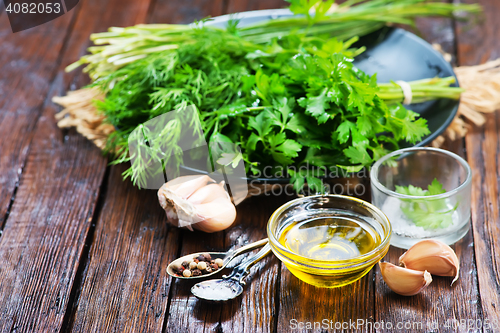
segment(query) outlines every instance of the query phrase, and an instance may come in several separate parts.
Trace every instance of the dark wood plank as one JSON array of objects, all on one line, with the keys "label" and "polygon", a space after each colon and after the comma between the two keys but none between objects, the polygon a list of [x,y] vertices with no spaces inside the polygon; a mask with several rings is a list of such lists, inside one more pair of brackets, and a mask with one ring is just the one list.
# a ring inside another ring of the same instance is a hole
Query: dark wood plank
[{"label": "dark wood plank", "polygon": [[[0,197],[11,191],[9,184],[17,182],[32,136],[34,142],[29,151],[29,155],[12,210],[0,241],[0,255],[2,259],[0,295],[2,302],[2,317],[0,321],[0,330],[41,331],[58,331],[61,327],[84,246],[90,227],[106,164],[101,152],[89,142],[73,131],[66,133],[56,127],[54,115],[58,109],[49,101],[53,95],[62,94],[74,83],[87,83],[85,76],[73,73],[64,75],[64,67],[84,54],[90,32],[107,29],[102,20],[117,24],[133,23],[142,14],[144,19],[148,6],[141,2],[133,2],[128,7],[120,1],[108,4],[97,1],[87,1],[84,7],[79,6],[71,12],[56,20],[30,30],[8,35],[2,42],[0,91],[12,97],[0,99],[0,108],[10,112],[1,112],[1,133],[16,133],[11,140],[2,140],[2,162],[0,179],[6,186]],[[79,16],[71,38],[65,34],[69,27],[73,27],[74,16]],[[44,100],[43,116],[35,127]],[[5,31],[3,18],[0,31]],[[59,73],[54,81],[55,68]],[[66,36],[67,44],[62,46]]]},{"label": "dark wood plank", "polygon": [[477,3],[481,5],[484,13],[465,23],[461,23],[457,25],[457,51],[458,65],[475,65],[483,63],[489,60],[493,60],[500,57],[500,42],[497,37],[500,26],[500,22],[498,19],[498,13],[500,13],[500,2],[493,0],[453,0],[457,2],[470,3]]},{"label": "dark wood plank", "polygon": [[[279,301],[277,292],[280,281],[280,262],[272,253],[252,268],[249,276],[245,279],[246,285],[241,299],[225,304],[221,307],[221,332],[276,332],[279,312]],[[269,218],[276,209],[293,198],[283,196],[275,197],[263,196],[249,198],[238,206],[238,218],[236,226],[226,231],[226,245],[229,244],[233,247],[239,246],[262,239],[267,237],[266,227]],[[232,265],[237,265],[240,260]]]},{"label": "dark wood plank", "polygon": [[[238,299],[219,305],[207,304],[198,300],[190,294],[190,289],[194,283],[182,280],[176,280],[173,286],[171,304],[169,310],[167,332],[178,332],[181,327],[186,332],[269,332],[275,330],[277,311],[275,294],[279,277],[279,262],[274,256],[270,255],[252,268],[250,274],[246,279],[246,285],[243,293]],[[240,247],[248,243],[257,241],[266,237],[265,228],[269,217],[287,198],[273,198],[263,196],[248,198],[237,207],[237,219],[234,226],[226,231],[213,234],[206,234],[198,232],[184,232],[181,255],[202,251],[220,251]],[[240,262],[245,256],[243,255],[230,265],[233,266]],[[230,269],[226,269],[224,274],[230,273]]]},{"label": "dark wood plank", "polygon": [[[500,164],[498,159],[499,143],[500,118],[498,112],[487,116],[484,128],[474,128],[466,135],[466,144],[468,161],[473,171],[472,198],[472,219],[474,242],[478,279],[478,285],[482,308],[484,321],[495,322],[497,331],[500,324],[500,263],[497,259],[500,252],[500,219],[498,210],[499,204],[499,184]],[[500,42],[497,37],[497,32],[500,27],[497,17],[500,10],[500,2],[492,0],[472,1],[481,4],[484,9],[484,13],[480,20],[475,21],[473,27],[469,24],[458,24],[457,29],[457,45],[459,65],[474,65],[498,58],[500,54]],[[484,331],[496,331],[494,329]]]},{"label": "dark wood plank", "polygon": [[[0,230],[5,222],[6,214],[11,204],[11,200],[21,175],[27,155],[28,149],[33,137],[33,130],[41,112],[41,108],[59,64],[59,54],[63,48],[64,40],[72,18],[75,13],[68,14],[54,21],[33,29],[13,34],[10,27],[7,16],[4,12],[0,17],[1,50],[0,55],[0,131],[4,136],[0,143],[1,160],[0,167]],[[50,33],[55,30],[59,33]],[[43,49],[38,45],[44,45]]]},{"label": "dark wood plank", "polygon": [[69,299],[70,292],[90,225],[106,163],[105,159],[101,157],[96,147],[85,139],[74,133],[65,137],[55,125],[54,116],[56,108],[48,103],[36,127],[32,146],[29,151],[26,165],[12,209],[0,239],[0,260],[2,264],[0,270],[0,300],[1,304],[0,331],[21,331],[38,332],[59,331]]},{"label": "dark wood plank", "polygon": [[187,24],[208,17],[213,17],[221,15],[224,13],[224,0],[188,0],[180,2],[179,1],[157,0],[152,8],[148,21],[150,23],[164,23],[177,24],[182,23]]},{"label": "dark wood plank", "polygon": [[[76,11],[56,20],[30,30],[12,34],[5,12],[0,18],[0,33],[2,37],[2,50],[0,57],[0,130],[4,137],[0,144],[2,159],[0,166],[0,218],[5,225],[0,242],[0,256],[2,263],[0,271],[0,298],[2,305],[0,324],[0,331],[57,331],[61,326],[65,309],[68,303],[70,291],[93,211],[105,165],[105,161],[90,143],[76,135],[63,138],[61,131],[55,126],[54,115],[56,109],[48,101],[61,83],[60,77],[54,81],[55,74],[61,63],[60,53],[65,49],[65,41]],[[9,202],[14,192],[16,199],[11,207]],[[7,206],[11,209],[10,215],[6,215]]]},{"label": "dark wood plank", "polygon": [[252,1],[244,0],[229,0],[227,10],[228,13],[235,13],[245,11],[255,10],[270,9],[284,8],[289,6],[289,3],[283,0],[256,0]]},{"label": "dark wood plank", "polygon": [[[219,326],[220,318],[220,307],[212,305],[208,305],[204,304],[191,295],[190,290],[195,283],[191,281],[187,281],[175,279],[172,282],[172,288],[169,302],[169,306],[166,312],[166,317],[168,321],[165,326],[165,332],[177,332],[181,330],[184,332],[196,332],[214,331]],[[182,240],[182,247],[178,257],[196,252],[205,251],[214,252],[225,251],[225,241],[223,232],[208,234],[197,231],[192,232],[187,230],[183,230],[180,237]]]},{"label": "dark wood plank", "polygon": [[474,236],[474,245],[476,257],[479,288],[483,313],[483,318],[500,325],[500,263],[497,258],[500,251],[500,231],[499,224],[500,218],[498,209],[499,205],[499,187],[500,163],[498,159],[500,144],[498,134],[500,130],[500,116],[496,113],[488,116],[484,129],[475,128],[467,133],[466,140],[468,161],[473,171],[472,198],[472,217]]},{"label": "dark wood plank", "polygon": [[294,276],[282,264],[281,275],[281,283],[279,297],[280,304],[278,322],[278,332],[322,332],[326,331],[359,332],[372,331],[357,321],[372,322],[375,314],[374,300],[373,269],[366,276],[354,283],[340,288],[322,289],[309,285],[299,280]]},{"label": "dark wood plank", "polygon": [[89,261],[74,318],[71,325],[71,331],[82,332],[161,332],[169,294],[170,280],[166,273],[166,266],[177,256],[179,233],[177,229],[167,229],[165,214],[158,203],[155,191],[139,190],[127,181],[122,181],[121,173],[125,170],[126,165],[111,167],[105,201],[96,224],[95,234],[89,256]]}]

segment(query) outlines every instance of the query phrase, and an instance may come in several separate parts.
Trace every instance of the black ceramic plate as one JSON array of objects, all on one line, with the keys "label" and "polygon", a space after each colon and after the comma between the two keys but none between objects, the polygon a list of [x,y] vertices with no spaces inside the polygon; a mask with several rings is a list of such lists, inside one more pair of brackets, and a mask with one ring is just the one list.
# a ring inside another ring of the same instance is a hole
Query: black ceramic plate
[{"label": "black ceramic plate", "polygon": [[[377,81],[381,83],[400,80],[410,81],[428,78],[455,76],[451,65],[427,42],[413,34],[404,30],[396,28],[384,28],[361,39],[360,44],[368,46],[366,51],[355,59],[355,65],[366,73],[371,74],[377,73]],[[456,100],[441,99],[418,104],[412,104],[406,107],[418,113],[427,120],[429,129],[431,133],[414,146],[423,146],[430,143],[449,126],[456,114],[459,102]],[[453,86],[459,86],[456,82]],[[401,146],[410,146],[402,144]]]},{"label": "black ceramic plate", "polygon": [[[377,80],[382,83],[399,80],[408,81],[437,77],[455,76],[451,65],[428,43],[410,32],[397,28],[385,28],[364,37],[358,43],[366,46],[367,50],[355,59],[355,65],[362,70],[371,75],[377,72]],[[429,129],[431,133],[414,146],[423,146],[428,144],[448,127],[456,114],[458,107],[458,101],[446,99],[441,99],[433,101],[407,106],[407,108],[419,113],[421,117],[427,120]],[[230,18],[240,19],[239,25],[243,26],[267,20],[294,15],[287,9],[277,9],[275,10],[261,10],[221,16],[214,18],[206,24],[224,27]],[[289,181],[282,179],[274,179],[277,182]],[[262,181],[274,182],[272,179],[262,179]],[[408,146],[402,143],[401,147]]]}]

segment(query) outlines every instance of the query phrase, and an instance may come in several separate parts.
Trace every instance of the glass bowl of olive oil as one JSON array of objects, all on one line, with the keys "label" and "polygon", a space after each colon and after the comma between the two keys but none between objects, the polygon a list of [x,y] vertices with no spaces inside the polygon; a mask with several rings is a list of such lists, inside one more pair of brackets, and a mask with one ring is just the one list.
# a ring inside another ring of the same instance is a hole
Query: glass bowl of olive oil
[{"label": "glass bowl of olive oil", "polygon": [[304,282],[318,287],[331,288],[347,285],[361,278],[378,262],[383,258],[388,251],[392,229],[389,221],[382,211],[369,203],[353,197],[338,195],[318,195],[295,199],[285,204],[275,211],[269,220],[267,227],[268,238],[273,252],[285,265],[291,273]]}]

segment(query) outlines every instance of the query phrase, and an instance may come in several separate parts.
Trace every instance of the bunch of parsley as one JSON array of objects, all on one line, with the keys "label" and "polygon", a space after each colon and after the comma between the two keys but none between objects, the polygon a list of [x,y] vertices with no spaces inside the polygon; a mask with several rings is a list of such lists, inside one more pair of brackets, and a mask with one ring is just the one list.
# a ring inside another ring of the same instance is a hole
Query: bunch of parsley
[{"label": "bunch of parsley", "polygon": [[[93,84],[106,91],[106,98],[96,105],[116,129],[108,141],[108,151],[118,152],[116,163],[129,161],[127,136],[137,125],[164,113],[191,105],[198,109],[207,143],[216,139],[232,143],[240,147],[242,154],[237,156],[245,161],[248,175],[259,174],[265,166],[277,171],[293,166],[289,173],[297,191],[301,189],[306,179],[312,189],[321,190],[321,178],[325,171],[334,168],[362,168],[397,147],[400,141],[415,143],[429,132],[425,120],[398,104],[389,106],[379,97],[376,76],[371,77],[353,66],[352,57],[361,51],[349,48],[355,38],[345,43],[332,39],[320,39],[297,34],[274,40],[265,45],[252,44],[233,34],[222,31],[215,32],[201,28],[197,32],[200,36],[196,42],[183,45],[175,53],[155,54],[127,65]],[[143,186],[147,165],[133,164],[125,173],[139,186]],[[172,126],[171,131],[176,132],[188,129],[191,122],[187,119]],[[152,136],[149,140],[162,140]],[[179,144],[172,140],[171,145]]]}]

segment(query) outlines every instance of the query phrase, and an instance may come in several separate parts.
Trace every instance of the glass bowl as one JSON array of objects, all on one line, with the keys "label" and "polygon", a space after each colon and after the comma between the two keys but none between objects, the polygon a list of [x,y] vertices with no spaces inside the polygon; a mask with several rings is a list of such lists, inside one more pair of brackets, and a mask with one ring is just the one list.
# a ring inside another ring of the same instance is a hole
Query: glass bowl
[{"label": "glass bowl", "polygon": [[425,239],[436,239],[450,245],[462,238],[467,232],[469,228],[471,197],[471,186],[472,174],[469,166],[466,161],[459,156],[443,149],[424,147],[400,149],[383,157],[374,164],[370,172],[372,196],[372,203],[383,211],[391,222],[393,230],[391,245],[406,249],[418,242]]},{"label": "glass bowl", "polygon": [[[347,285],[361,278],[378,262],[384,257],[388,250],[391,234],[391,226],[389,220],[378,208],[367,202],[353,197],[338,195],[319,195],[300,198],[290,201],[276,210],[270,218],[267,227],[267,233],[273,253],[279,258],[292,274],[302,281],[318,287],[331,288]],[[299,235],[304,235],[304,231],[308,237],[293,237]],[[373,238],[374,242],[365,242]],[[283,241],[287,236],[288,242]],[[328,239],[324,241],[325,234]]]}]

